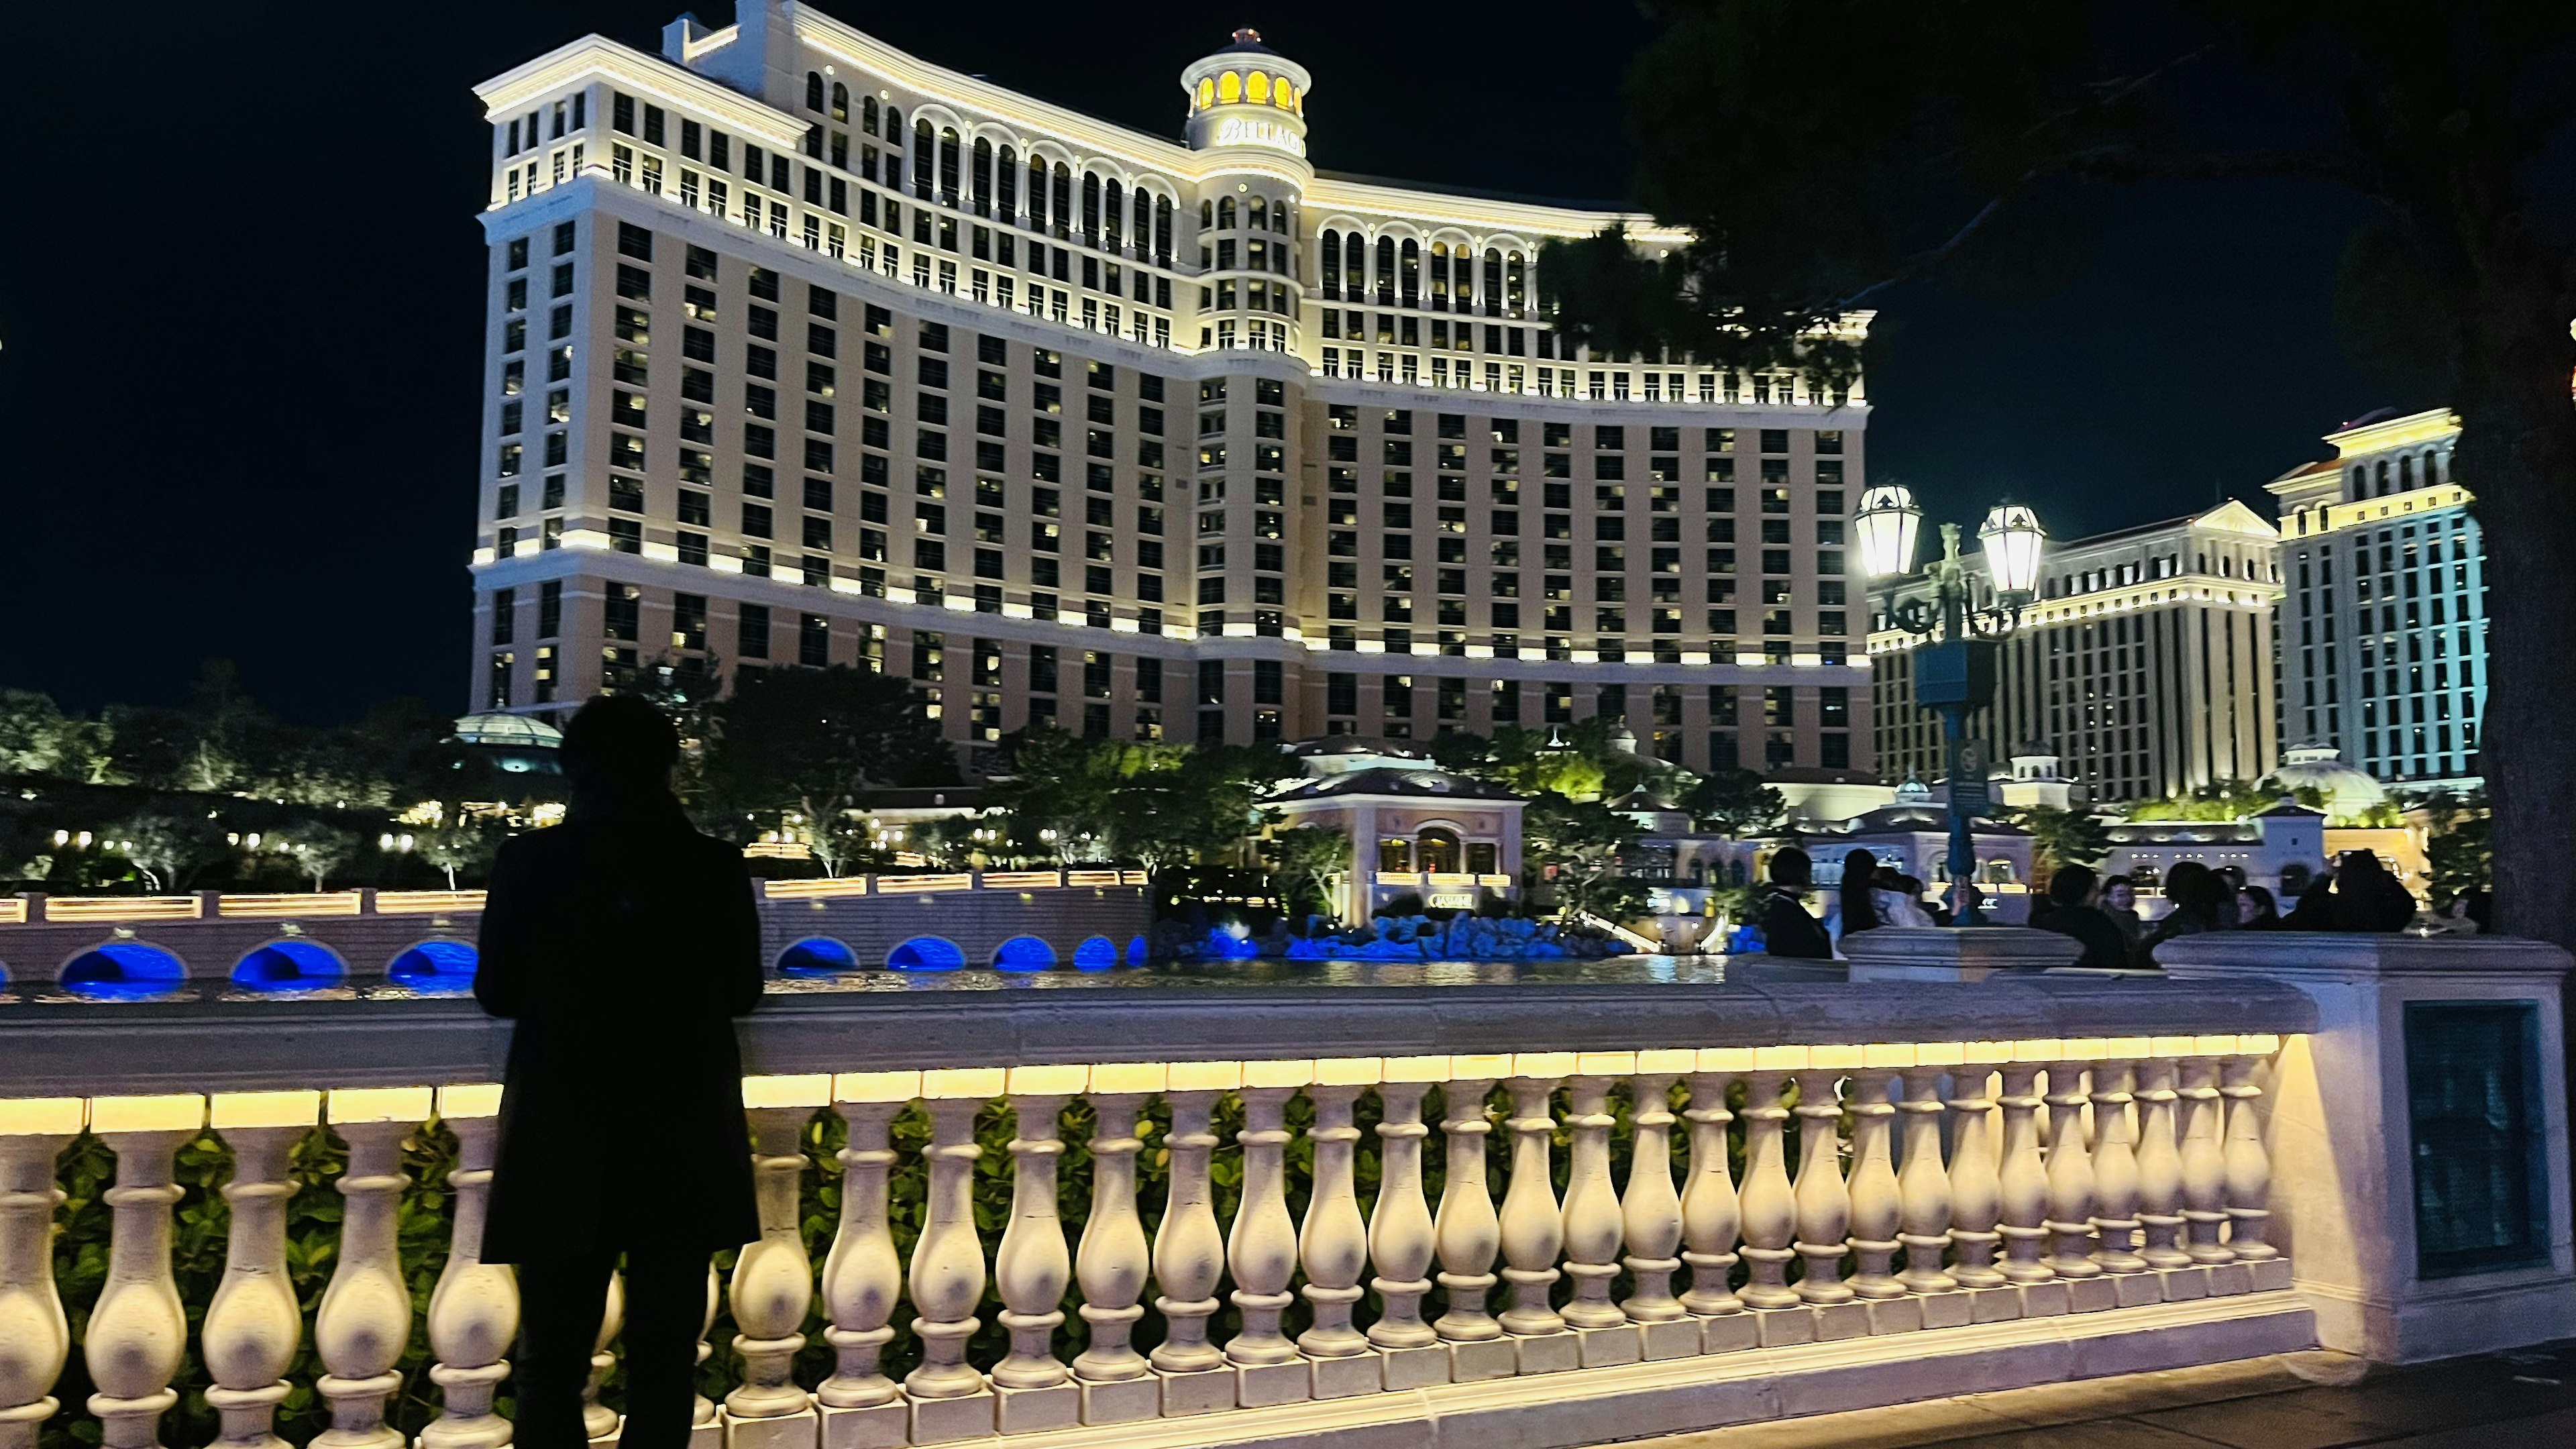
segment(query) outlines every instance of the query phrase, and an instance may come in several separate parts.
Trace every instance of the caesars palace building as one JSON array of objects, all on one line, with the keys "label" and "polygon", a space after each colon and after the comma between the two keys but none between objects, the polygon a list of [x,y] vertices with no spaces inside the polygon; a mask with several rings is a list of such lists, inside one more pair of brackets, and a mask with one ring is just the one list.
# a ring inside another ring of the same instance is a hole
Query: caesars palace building
[{"label": "caesars palace building", "polygon": [[1862,481],[1865,402],[1786,374],[1726,374],[1683,362],[1594,357],[1557,343],[1534,291],[1538,248],[1623,222],[1644,248],[1684,241],[1640,217],[1362,180],[1315,170],[1304,143],[1310,75],[1247,32],[1184,71],[1186,144],[1126,130],[913,58],[793,0],[743,0],[733,27],[674,21],[658,57],[588,36],[480,86],[491,127],[489,330],[473,691],[479,706],[552,713],[644,671],[859,664],[911,680],[961,748],[1034,724],[1125,738],[1251,742],[1343,734],[1401,738],[1619,714],[1653,750],[1691,767],[1869,769],[1867,617],[1845,519]]}]

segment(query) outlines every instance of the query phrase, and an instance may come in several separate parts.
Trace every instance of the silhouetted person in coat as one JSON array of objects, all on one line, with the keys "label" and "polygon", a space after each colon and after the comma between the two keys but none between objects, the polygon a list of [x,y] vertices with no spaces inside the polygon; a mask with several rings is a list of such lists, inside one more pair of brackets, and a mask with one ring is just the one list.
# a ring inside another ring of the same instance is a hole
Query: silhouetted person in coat
[{"label": "silhouetted person in coat", "polygon": [[733,1019],[754,1009],[764,988],[757,919],[740,851],[693,831],[668,786],[679,743],[671,725],[644,699],[612,695],[593,699],[567,724],[560,756],[573,793],[563,824],[512,838],[499,853],[481,926],[476,998],[491,1015],[514,1020],[483,1259],[518,1265],[524,1335],[516,1366],[516,1444],[525,1449],[577,1449],[586,1442],[581,1400],[612,1270],[625,1258],[624,1344],[628,1407],[622,1449],[682,1449],[689,1435],[711,1252],[755,1240],[758,1229]]},{"label": "silhouetted person in coat", "polygon": [[2282,926],[2288,930],[2364,933],[2391,933],[2406,929],[2416,914],[2416,902],[2402,882],[2388,872],[2374,854],[2365,850],[2344,851],[2330,877],[2309,888]]},{"label": "silhouetted person in coat", "polygon": [[1767,866],[1770,883],[1761,896],[1757,920],[1764,934],[1765,952],[1771,956],[1813,959],[1831,959],[1834,946],[1824,927],[1810,914],[1800,899],[1812,886],[1812,861],[1803,849],[1789,845],[1774,853]]}]

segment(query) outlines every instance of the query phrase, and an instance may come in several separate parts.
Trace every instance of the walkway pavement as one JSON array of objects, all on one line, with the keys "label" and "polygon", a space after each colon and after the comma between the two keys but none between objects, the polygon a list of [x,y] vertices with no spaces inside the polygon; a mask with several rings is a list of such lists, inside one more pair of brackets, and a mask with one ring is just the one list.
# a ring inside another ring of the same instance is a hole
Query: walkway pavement
[{"label": "walkway pavement", "polygon": [[2192,1369],[1955,1397],[1905,1406],[1737,1427],[1628,1443],[1628,1449],[2212,1449],[2346,1449],[2553,1449],[2576,1445],[2576,1342],[2398,1369],[2374,1368],[2341,1354],[2302,1353]]}]

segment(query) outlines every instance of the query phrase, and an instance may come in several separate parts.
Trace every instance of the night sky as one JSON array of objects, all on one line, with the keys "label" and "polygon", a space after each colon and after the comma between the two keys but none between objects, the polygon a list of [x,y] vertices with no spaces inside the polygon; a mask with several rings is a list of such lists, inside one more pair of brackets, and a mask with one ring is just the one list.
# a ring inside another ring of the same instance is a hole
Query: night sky
[{"label": "night sky", "polygon": [[[461,710],[468,685],[468,552],[474,518],[487,138],[471,85],[591,30],[652,51],[676,1],[406,8],[247,2],[163,7],[108,40],[95,10],[46,4],[13,15],[15,109],[53,138],[27,156],[0,230],[0,616],[11,621],[0,686],[44,689],[68,706],[180,700],[205,657],[234,657],[251,692],[294,719],[328,723],[399,692]],[[2328,283],[2357,204],[2288,182],[2128,193],[2092,269],[2049,298],[2003,305],[1920,285],[1881,298],[1886,354],[1871,377],[1870,472],[1912,484],[1939,518],[1972,520],[2008,491],[2064,538],[2193,511],[2222,492],[2268,504],[2262,482],[2321,451],[2318,434],[2395,398],[2347,365],[2331,332]],[[1552,9],[1512,24],[1471,6],[1305,5],[1277,19],[1150,0],[1113,6],[841,6],[837,12],[917,55],[1155,134],[1178,135],[1181,68],[1246,21],[1315,74],[1311,154],[1323,169],[1573,199],[1614,199],[1627,189],[1617,83],[1647,27],[1624,6]],[[1481,107],[1492,76],[1530,84],[1529,95]]]}]

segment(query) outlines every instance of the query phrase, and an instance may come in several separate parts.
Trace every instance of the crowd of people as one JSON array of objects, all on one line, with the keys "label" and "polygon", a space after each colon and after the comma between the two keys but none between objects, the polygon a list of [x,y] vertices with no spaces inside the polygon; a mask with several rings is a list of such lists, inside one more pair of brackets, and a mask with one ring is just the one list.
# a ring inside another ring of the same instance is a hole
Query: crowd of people
[{"label": "crowd of people", "polygon": [[[2157,947],[2178,937],[2233,930],[2393,933],[2412,925],[2418,910],[2412,893],[2369,851],[2348,851],[2285,911],[2271,889],[2248,882],[2241,868],[2184,861],[2169,869],[2162,884],[2170,909],[2150,925],[2137,910],[2137,887],[2127,876],[2104,878],[2087,866],[2067,865],[2054,871],[2046,891],[2032,897],[2029,926],[2067,936],[2084,947],[2076,967],[2155,970]],[[1826,901],[1820,920],[1805,899],[1815,893],[1813,860],[1794,845],[1772,855],[1756,921],[1768,955],[1826,960],[1843,954],[1842,942],[1853,933],[1885,926],[1951,925],[1947,908],[1924,899],[1923,883],[1883,864],[1866,848],[1845,855],[1841,883]],[[2488,899],[2477,891],[2460,897],[2446,918],[2452,930],[2485,930]]]}]

